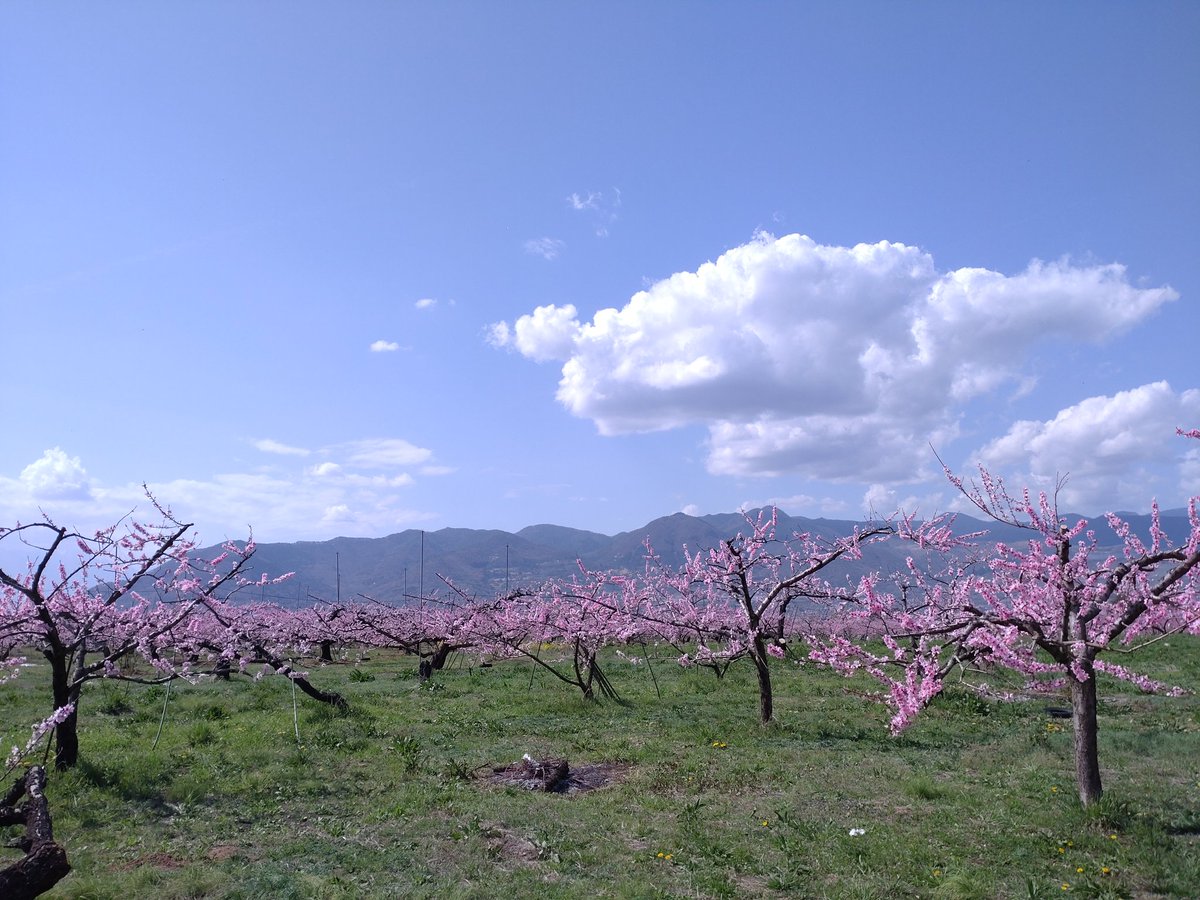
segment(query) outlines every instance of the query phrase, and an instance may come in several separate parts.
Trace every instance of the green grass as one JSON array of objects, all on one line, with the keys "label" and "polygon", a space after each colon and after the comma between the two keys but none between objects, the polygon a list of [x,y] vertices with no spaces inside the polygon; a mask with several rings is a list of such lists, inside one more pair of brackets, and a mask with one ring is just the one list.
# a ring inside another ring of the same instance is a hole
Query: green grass
[{"label": "green grass", "polygon": [[[348,715],[300,698],[297,744],[289,684],[278,678],[173,686],[162,736],[153,749],[165,695],[164,689],[105,683],[84,694],[80,768],[52,775],[49,792],[57,835],[75,870],[48,896],[60,898],[643,897],[1200,897],[1200,701],[1149,697],[1105,679],[1101,685],[1101,761],[1107,795],[1098,806],[1083,811],[1074,797],[1069,729],[1056,729],[1040,703],[990,704],[953,688],[899,739],[887,736],[887,710],[862,698],[874,685],[788,664],[777,665],[776,724],[759,728],[752,670],[735,666],[720,683],[709,673],[656,662],[660,698],[646,668],[610,658],[605,669],[627,702],[588,704],[560,683],[517,662],[472,669],[464,658],[426,684],[414,678],[415,660],[373,654],[370,661],[312,669],[312,680],[349,698]],[[516,761],[524,754],[566,756],[573,764],[614,763],[621,779],[605,789],[569,796],[533,794],[467,777],[474,769]],[[49,712],[36,667],[0,690],[0,735],[4,749],[28,735],[27,724]],[[1200,685],[1200,641],[1176,638],[1140,660],[1139,669],[1188,686]]]}]

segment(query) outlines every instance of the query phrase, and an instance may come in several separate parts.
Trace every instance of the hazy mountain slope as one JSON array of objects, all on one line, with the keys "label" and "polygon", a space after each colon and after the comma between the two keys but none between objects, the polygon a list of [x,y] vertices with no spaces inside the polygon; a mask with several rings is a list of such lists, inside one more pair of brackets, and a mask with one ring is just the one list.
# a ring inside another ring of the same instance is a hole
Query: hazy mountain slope
[{"label": "hazy mountain slope", "polygon": [[[296,573],[288,582],[244,594],[246,600],[273,600],[290,606],[322,600],[349,599],[364,596],[395,604],[423,594],[445,596],[451,592],[447,580],[469,595],[492,596],[506,590],[536,587],[551,578],[577,575],[579,559],[589,569],[643,571],[647,538],[664,564],[673,567],[681,564],[683,546],[696,553],[751,528],[741,512],[695,517],[678,513],[653,520],[640,528],[611,536],[549,524],[530,526],[514,534],[505,531],[449,528],[428,532],[410,530],[380,538],[340,538],[319,542],[260,544],[251,565],[250,575]],[[870,571],[901,572],[914,548],[912,543],[892,540],[868,547],[861,560],[841,560],[827,572],[831,580],[853,583]],[[852,531],[858,522],[792,517],[780,512],[777,528],[781,537],[804,531],[829,542]],[[1002,541],[1017,544],[1037,537],[1034,532],[960,515],[954,526],[957,533],[988,531],[983,543]],[[1187,537],[1188,523],[1182,510],[1163,515],[1163,529],[1176,544]],[[1120,543],[1101,516],[1088,523],[1103,544],[1117,551]],[[1129,515],[1127,519],[1136,533],[1148,540],[1150,518],[1145,515]]]}]

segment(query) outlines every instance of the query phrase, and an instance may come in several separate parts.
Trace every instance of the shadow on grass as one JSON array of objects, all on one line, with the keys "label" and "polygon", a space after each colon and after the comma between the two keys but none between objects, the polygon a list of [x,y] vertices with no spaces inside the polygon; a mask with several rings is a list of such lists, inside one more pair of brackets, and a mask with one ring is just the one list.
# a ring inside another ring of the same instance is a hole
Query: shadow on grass
[{"label": "shadow on grass", "polygon": [[157,807],[166,807],[164,793],[174,779],[174,775],[166,766],[140,765],[137,771],[132,771],[118,764],[108,764],[96,763],[85,758],[78,764],[77,771],[80,781],[122,800],[150,804]]}]

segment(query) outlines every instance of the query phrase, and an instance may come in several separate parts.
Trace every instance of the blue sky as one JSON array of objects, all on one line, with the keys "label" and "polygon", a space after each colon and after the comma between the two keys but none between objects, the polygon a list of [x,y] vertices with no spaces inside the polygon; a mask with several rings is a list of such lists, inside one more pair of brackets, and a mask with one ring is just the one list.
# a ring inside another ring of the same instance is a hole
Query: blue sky
[{"label": "blue sky", "polygon": [[46,515],[87,529],[144,506],[143,483],[209,541],[246,535],[278,542],[451,526],[512,529],[547,521],[614,534],[671,512],[718,513],[774,501],[791,514],[850,518],[903,506],[929,513],[956,507],[930,446],[959,471],[983,461],[1016,483],[1050,488],[1066,473],[1062,506],[1084,512],[1180,505],[1200,489],[1200,455],[1173,430],[1200,426],[1200,102],[1200,7],[1190,3],[229,3],[46,3],[0,5],[0,345],[8,374],[0,386],[0,518],[6,525]]}]

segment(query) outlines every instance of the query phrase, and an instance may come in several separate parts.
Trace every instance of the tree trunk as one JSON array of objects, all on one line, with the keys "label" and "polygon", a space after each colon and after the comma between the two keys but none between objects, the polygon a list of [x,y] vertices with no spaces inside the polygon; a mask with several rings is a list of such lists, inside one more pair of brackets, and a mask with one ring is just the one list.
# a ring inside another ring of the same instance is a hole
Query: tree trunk
[{"label": "tree trunk", "polygon": [[[65,851],[54,839],[48,803],[44,793],[46,774],[40,766],[34,766],[13,787],[0,804],[0,825],[24,824],[26,835],[16,843],[26,854],[23,858],[0,870],[0,896],[12,900],[30,900],[49,890],[71,871]],[[16,802],[24,795],[28,796],[28,802],[18,807]]]},{"label": "tree trunk", "polygon": [[55,746],[55,768],[60,771],[72,768],[77,765],[79,753],[78,730],[78,705],[79,689],[71,690],[68,666],[69,661],[65,654],[47,655],[51,670],[53,707],[55,711],[73,702],[77,705],[68,717],[56,725],[54,730]]},{"label": "tree trunk", "polygon": [[320,660],[326,662],[332,662],[333,660],[331,651],[332,645],[332,640],[320,640]]},{"label": "tree trunk", "polygon": [[756,671],[759,690],[759,710],[760,724],[765,726],[771,722],[773,717],[773,691],[768,657],[762,637],[756,635],[751,655]]},{"label": "tree trunk", "polygon": [[437,646],[430,658],[431,668],[434,671],[439,671],[443,669],[454,648],[452,644],[444,642]]},{"label": "tree trunk", "polygon": [[301,676],[291,676],[294,683],[302,692],[311,698],[331,705],[343,712],[349,710],[349,702],[341,695],[332,691],[325,691],[315,687],[305,678]]},{"label": "tree trunk", "polygon": [[1069,680],[1073,710],[1072,717],[1073,724],[1075,767],[1079,797],[1083,806],[1088,806],[1099,800],[1102,794],[1102,787],[1098,759],[1097,691],[1095,674],[1089,662],[1084,667],[1089,678],[1081,683],[1071,676]]}]

